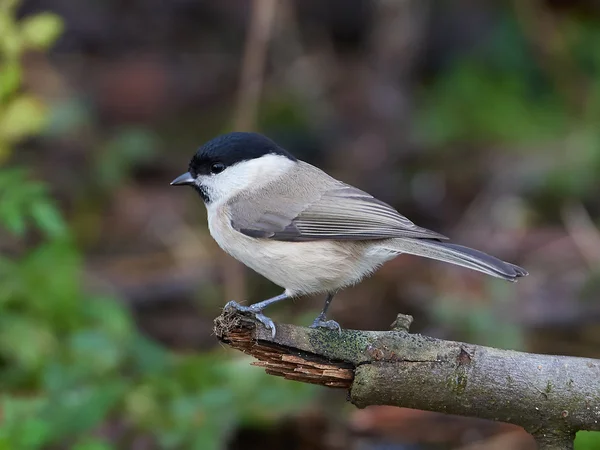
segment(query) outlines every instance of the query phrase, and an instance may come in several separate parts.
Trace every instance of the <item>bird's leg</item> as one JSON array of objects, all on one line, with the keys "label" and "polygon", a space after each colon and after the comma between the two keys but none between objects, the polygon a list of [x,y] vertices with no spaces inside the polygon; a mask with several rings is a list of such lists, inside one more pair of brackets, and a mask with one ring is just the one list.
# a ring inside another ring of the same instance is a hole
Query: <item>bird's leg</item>
[{"label": "bird's leg", "polygon": [[332,300],[335,294],[333,293],[329,293],[326,298],[324,306],[321,312],[312,323],[311,328],[325,328],[333,330],[338,330],[341,334],[341,327],[336,321],[332,320],[326,320],[326,314]]},{"label": "bird's leg", "polygon": [[291,297],[285,292],[282,294],[248,306],[244,306],[232,300],[227,303],[224,308],[226,310],[230,310],[232,309],[244,313],[248,313],[252,315],[268,329],[271,329],[273,338],[276,336],[276,330],[274,322],[269,318],[262,314],[263,309],[272,304],[287,299]]}]

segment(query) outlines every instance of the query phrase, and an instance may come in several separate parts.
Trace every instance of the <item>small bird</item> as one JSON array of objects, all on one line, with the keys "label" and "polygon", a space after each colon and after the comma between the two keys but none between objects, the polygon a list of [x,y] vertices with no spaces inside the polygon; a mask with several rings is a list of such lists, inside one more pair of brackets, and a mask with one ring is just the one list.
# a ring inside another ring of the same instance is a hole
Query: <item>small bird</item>
[{"label": "small bird", "polygon": [[211,235],[224,251],[284,289],[282,294],[248,306],[243,306],[234,301],[227,302],[226,308],[253,315],[275,336],[276,330],[273,321],[262,313],[264,308],[276,302],[303,295],[326,294],[324,307],[311,326],[341,330],[337,322],[326,319],[327,311],[335,294],[341,289],[357,283],[375,271],[384,263],[402,254],[410,254],[447,262],[510,281],[529,274],[523,269],[474,249],[446,242],[445,236],[416,225],[389,205],[367,193],[330,176],[318,168],[296,158],[270,139],[258,133],[234,132],[216,137],[200,147],[191,160],[188,171],[174,180],[171,185],[189,185],[199,193],[207,208],[208,224]]}]

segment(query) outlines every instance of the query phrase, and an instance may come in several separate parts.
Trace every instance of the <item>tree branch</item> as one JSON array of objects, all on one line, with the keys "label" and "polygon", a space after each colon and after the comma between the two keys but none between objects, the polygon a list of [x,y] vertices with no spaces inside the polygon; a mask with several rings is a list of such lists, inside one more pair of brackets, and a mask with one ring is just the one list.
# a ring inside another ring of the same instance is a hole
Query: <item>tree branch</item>
[{"label": "tree branch", "polygon": [[265,368],[267,373],[299,381],[348,389],[350,402],[361,408],[371,405],[391,405],[501,421],[520,425],[533,435],[542,449],[572,449],[575,432],[579,430],[600,430],[600,361],[586,358],[533,354],[441,340],[408,332],[411,320],[409,316],[399,315],[391,331],[369,331],[345,330],[341,332],[278,324],[276,338],[271,338],[271,332],[249,317],[234,311],[225,311],[215,321],[215,333],[220,341],[257,358],[254,364]]}]

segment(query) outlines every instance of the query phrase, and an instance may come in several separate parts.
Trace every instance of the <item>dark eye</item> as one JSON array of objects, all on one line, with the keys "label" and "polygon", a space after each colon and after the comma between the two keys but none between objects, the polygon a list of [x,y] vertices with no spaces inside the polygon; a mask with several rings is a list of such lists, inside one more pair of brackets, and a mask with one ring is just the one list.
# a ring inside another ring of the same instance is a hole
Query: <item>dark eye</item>
[{"label": "dark eye", "polygon": [[210,168],[211,173],[213,174],[217,174],[221,172],[225,169],[225,165],[221,163],[213,163]]}]

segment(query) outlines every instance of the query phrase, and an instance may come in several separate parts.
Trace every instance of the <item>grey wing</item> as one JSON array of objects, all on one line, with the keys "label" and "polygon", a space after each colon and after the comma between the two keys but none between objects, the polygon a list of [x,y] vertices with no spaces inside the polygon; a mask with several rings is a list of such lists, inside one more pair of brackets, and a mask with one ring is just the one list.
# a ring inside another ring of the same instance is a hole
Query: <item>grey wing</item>
[{"label": "grey wing", "polygon": [[444,235],[417,226],[390,206],[367,193],[351,186],[339,182],[315,199],[308,199],[302,195],[282,195],[278,198],[269,197],[269,207],[258,212],[246,203],[243,208],[241,204],[232,210],[232,226],[240,232],[252,237],[288,241],[339,240],[361,240],[405,237],[420,238],[447,239]]}]

